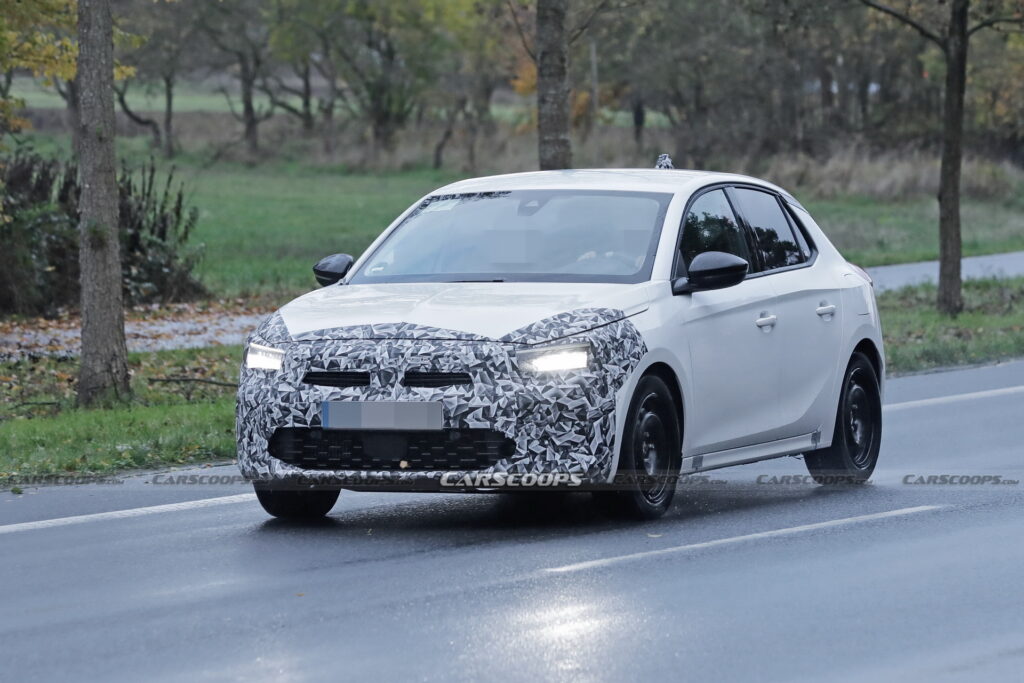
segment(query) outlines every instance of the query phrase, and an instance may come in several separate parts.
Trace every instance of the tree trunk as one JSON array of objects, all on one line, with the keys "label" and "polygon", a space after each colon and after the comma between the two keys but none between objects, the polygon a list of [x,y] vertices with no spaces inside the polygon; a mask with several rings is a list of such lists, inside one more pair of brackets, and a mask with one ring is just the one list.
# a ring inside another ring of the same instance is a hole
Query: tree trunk
[{"label": "tree trunk", "polygon": [[259,123],[255,108],[254,97],[255,82],[257,74],[247,58],[243,58],[240,62],[240,80],[242,104],[242,120],[244,128],[244,137],[250,156],[254,158],[259,154],[259,140],[258,129]]},{"label": "tree trunk", "polygon": [[173,158],[175,153],[173,126],[173,111],[174,77],[165,75],[163,79],[164,83],[165,108],[164,111],[164,156],[169,159]]},{"label": "tree trunk", "polygon": [[632,106],[633,132],[634,141],[638,151],[642,149],[643,143],[643,134],[646,117],[645,105],[642,96],[634,95]]},{"label": "tree trunk", "polygon": [[539,165],[541,170],[570,168],[572,164],[572,154],[570,136],[569,86],[568,81],[568,43],[565,26],[569,0],[538,0],[536,38]]},{"label": "tree trunk", "polygon": [[58,85],[58,92],[62,95],[65,100],[66,106],[66,123],[71,133],[71,148],[72,154],[77,160],[78,156],[80,130],[81,126],[79,88],[79,79],[77,76],[65,82],[67,87],[62,91]]},{"label": "tree trunk", "polygon": [[946,78],[943,121],[943,147],[940,172],[939,207],[940,268],[937,306],[940,312],[951,315],[959,313],[962,309],[961,280],[961,255],[960,190],[965,89],[969,38],[967,30],[969,0],[953,0],[946,51]]},{"label": "tree trunk", "polygon": [[313,96],[311,78],[311,68],[309,60],[304,60],[301,66],[297,71],[301,81],[301,120],[303,136],[308,138],[312,136],[315,124],[315,116],[313,104]]},{"label": "tree trunk", "polygon": [[153,139],[152,146],[156,149],[162,149],[162,138],[160,126],[154,119],[143,116],[133,111],[127,101],[127,82],[119,88],[115,86],[115,91],[122,110],[127,117],[133,122],[150,130]]},{"label": "tree trunk", "polygon": [[114,140],[113,39],[110,0],[78,0],[78,20],[79,168],[81,188],[80,204],[80,246],[82,343],[77,394],[79,405],[90,405],[103,398],[126,398],[129,391],[122,297],[118,226],[118,197]]}]

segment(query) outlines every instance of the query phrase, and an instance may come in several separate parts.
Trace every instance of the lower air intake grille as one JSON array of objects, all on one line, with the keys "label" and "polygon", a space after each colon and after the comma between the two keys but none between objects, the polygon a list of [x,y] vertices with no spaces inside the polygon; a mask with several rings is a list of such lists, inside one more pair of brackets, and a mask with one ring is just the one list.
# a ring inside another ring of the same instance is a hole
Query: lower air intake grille
[{"label": "lower air intake grille", "polygon": [[269,440],[269,454],[282,461],[305,469],[320,470],[409,471],[449,471],[485,469],[514,454],[515,442],[498,432],[482,429],[430,431],[381,431],[327,430],[320,428],[278,428]]}]

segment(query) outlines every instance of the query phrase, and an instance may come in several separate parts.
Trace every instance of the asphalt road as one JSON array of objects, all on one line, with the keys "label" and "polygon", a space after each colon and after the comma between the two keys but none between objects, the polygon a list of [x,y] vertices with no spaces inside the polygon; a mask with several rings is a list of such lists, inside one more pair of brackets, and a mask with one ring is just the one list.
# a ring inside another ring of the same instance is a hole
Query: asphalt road
[{"label": "asphalt road", "polygon": [[[0,680],[551,680],[928,680],[1021,680],[1024,663],[1024,362],[893,380],[889,384],[882,458],[872,484],[852,490],[828,490],[780,478],[806,473],[800,459],[791,458],[714,472],[708,482],[684,485],[668,517],[646,525],[612,522],[597,516],[586,497],[492,496],[344,493],[327,522],[303,525],[269,520],[242,485],[164,485],[166,475],[133,477],[118,485],[60,486],[0,494]],[[990,476],[1023,483],[909,484],[929,475]],[[233,467],[202,470],[201,474],[231,475]]]}]

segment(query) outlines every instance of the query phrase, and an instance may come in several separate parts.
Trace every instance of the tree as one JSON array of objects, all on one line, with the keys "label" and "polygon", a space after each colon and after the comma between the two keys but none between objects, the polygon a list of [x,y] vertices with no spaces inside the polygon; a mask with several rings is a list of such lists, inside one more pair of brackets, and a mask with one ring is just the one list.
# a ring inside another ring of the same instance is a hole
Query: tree
[{"label": "tree", "polygon": [[902,22],[939,47],[942,53],[946,70],[942,122],[942,151],[938,200],[939,208],[940,265],[937,307],[943,314],[954,315],[963,309],[961,271],[962,245],[960,211],[960,186],[963,151],[964,107],[967,80],[968,50],[971,37],[980,30],[1003,25],[1024,25],[1024,2],[984,2],[981,16],[972,17],[970,0],[950,0],[948,18],[944,22],[926,14],[934,14],[915,7],[915,2],[905,2],[903,8],[896,8],[871,0],[860,0],[864,5]]},{"label": "tree", "polygon": [[19,129],[25,122],[14,114],[19,102],[10,96],[10,80],[15,69],[26,69],[47,81],[59,78],[73,78],[75,67],[75,52],[73,42],[68,34],[74,30],[76,17],[73,0],[36,0],[32,2],[6,3],[0,15],[0,73],[5,85],[0,91],[0,136]]},{"label": "tree", "polygon": [[284,19],[275,26],[272,44],[282,59],[291,63],[307,62],[325,82],[325,92],[320,101],[324,122],[325,147],[332,153],[335,144],[334,115],[336,107],[346,110],[353,119],[365,121],[369,126],[371,142],[369,153],[372,158],[379,149],[392,149],[397,134],[423,102],[424,92],[437,81],[437,64],[446,60],[448,44],[442,34],[443,22],[438,20],[445,0],[276,0],[275,11]]},{"label": "tree", "polygon": [[537,0],[536,40],[538,137],[539,165],[541,170],[563,169],[572,167],[572,153],[570,135],[570,107],[568,75],[569,46],[566,22],[568,11],[568,0]]},{"label": "tree", "polygon": [[263,0],[219,0],[205,4],[206,12],[200,19],[200,27],[228,64],[234,67],[240,91],[241,111],[236,111],[230,94],[226,87],[222,89],[233,115],[243,124],[244,131],[243,136],[250,155],[254,157],[259,154],[259,125],[273,115],[273,105],[263,108],[258,106],[255,99],[259,85],[265,76],[268,65],[269,39],[270,32],[264,16],[265,7]]},{"label": "tree", "polygon": [[82,344],[77,394],[80,405],[90,405],[106,397],[125,398],[130,392],[122,301],[115,149],[113,28],[110,0],[78,0],[78,70],[80,122],[79,139],[79,170],[82,187],[79,206],[80,220],[80,244]]},{"label": "tree", "polygon": [[[194,0],[156,0],[146,3],[128,2],[118,8],[119,20],[135,38],[124,56],[124,62],[134,67],[136,79],[123,81],[115,89],[122,111],[136,123],[150,129],[156,147],[160,148],[166,158],[172,158],[176,152],[173,115],[175,89],[179,79],[183,73],[199,64],[198,57],[202,55],[205,44],[197,46],[199,38],[195,17],[199,7]],[[128,105],[127,92],[132,82],[139,82],[149,87],[156,86],[163,95],[162,121],[135,111]]]},{"label": "tree", "polygon": [[572,164],[571,131],[571,91],[569,81],[569,54],[571,46],[586,33],[593,21],[600,15],[611,9],[621,9],[629,3],[618,3],[613,0],[593,0],[575,3],[571,8],[569,0],[536,0],[534,39],[531,44],[520,16],[523,5],[506,0],[511,18],[525,51],[535,68],[526,80],[521,73],[515,90],[522,92],[535,86],[532,80],[534,76],[537,98],[538,153],[541,170],[570,168]]}]

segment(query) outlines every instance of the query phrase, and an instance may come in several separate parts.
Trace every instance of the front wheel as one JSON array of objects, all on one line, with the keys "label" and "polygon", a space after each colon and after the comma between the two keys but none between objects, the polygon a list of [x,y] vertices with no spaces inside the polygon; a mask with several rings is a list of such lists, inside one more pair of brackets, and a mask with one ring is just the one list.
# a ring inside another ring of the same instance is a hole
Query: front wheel
[{"label": "front wheel", "polygon": [[844,377],[832,442],[829,447],[805,454],[804,458],[808,471],[819,484],[857,484],[865,482],[871,475],[876,465],[881,441],[882,411],[879,382],[873,366],[864,354],[858,353],[853,354]]},{"label": "front wheel", "polygon": [[671,392],[663,380],[655,376],[645,376],[640,380],[630,404],[621,447],[616,487],[628,487],[624,490],[595,492],[595,501],[604,509],[616,516],[637,519],[655,519],[667,512],[675,493],[676,479],[681,463],[681,431],[677,408]]},{"label": "front wheel", "polygon": [[259,485],[254,485],[255,492],[260,503],[266,512],[275,517],[286,519],[315,519],[323,517],[333,508],[340,494],[339,489],[287,490],[276,490]]}]

